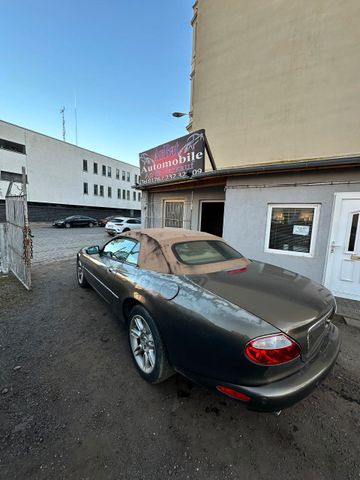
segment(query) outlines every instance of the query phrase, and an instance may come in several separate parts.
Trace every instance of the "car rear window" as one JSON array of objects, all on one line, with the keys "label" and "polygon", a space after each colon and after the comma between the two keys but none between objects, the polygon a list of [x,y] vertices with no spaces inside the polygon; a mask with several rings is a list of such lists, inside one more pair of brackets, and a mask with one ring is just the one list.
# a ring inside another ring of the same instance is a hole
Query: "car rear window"
[{"label": "car rear window", "polygon": [[191,265],[200,265],[220,262],[238,259],[243,257],[240,253],[225,243],[217,240],[197,240],[197,241],[181,242],[173,245],[173,250],[177,258],[183,263]]}]

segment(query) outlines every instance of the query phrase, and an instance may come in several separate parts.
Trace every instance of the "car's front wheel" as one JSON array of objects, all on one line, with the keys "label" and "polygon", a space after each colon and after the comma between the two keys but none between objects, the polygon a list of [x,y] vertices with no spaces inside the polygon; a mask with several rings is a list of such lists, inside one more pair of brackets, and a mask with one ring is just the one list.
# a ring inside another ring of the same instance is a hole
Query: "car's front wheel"
[{"label": "car's front wheel", "polygon": [[71,226],[71,224],[67,222],[66,224],[65,222],[65,227],[68,228],[72,227]]},{"label": "car's front wheel", "polygon": [[85,277],[84,270],[83,266],[82,265],[78,259],[77,264],[77,280],[80,287],[85,288],[89,287],[89,284]]},{"label": "car's front wheel", "polygon": [[148,312],[142,306],[138,305],[131,310],[128,323],[128,335],[130,348],[135,365],[141,376],[148,382],[152,384],[163,382],[174,373],[168,361],[167,356],[166,349],[162,339],[154,321]]},{"label": "car's front wheel", "polygon": [[94,223],[90,222],[89,225],[90,228],[94,227]]}]

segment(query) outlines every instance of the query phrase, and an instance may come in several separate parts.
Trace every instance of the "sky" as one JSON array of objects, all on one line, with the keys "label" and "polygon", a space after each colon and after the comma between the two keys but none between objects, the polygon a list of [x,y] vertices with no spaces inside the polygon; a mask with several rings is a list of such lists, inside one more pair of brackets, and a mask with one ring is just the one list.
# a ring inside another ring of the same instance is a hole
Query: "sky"
[{"label": "sky", "polygon": [[78,125],[78,145],[138,166],[138,154],[167,141],[185,135],[188,117],[175,118],[170,115],[175,111],[189,112],[190,99],[191,37],[192,0],[64,0],[57,2],[46,0],[0,0],[1,22],[0,119],[61,139],[62,135],[62,122],[60,110],[65,105],[66,141],[76,143],[74,106],[76,97]]}]

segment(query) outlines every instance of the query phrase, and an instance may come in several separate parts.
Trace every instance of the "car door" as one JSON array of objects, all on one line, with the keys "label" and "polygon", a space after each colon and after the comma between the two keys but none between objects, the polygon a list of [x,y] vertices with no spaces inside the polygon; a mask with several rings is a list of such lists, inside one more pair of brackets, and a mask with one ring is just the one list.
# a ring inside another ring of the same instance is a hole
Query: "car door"
[{"label": "car door", "polygon": [[113,290],[117,297],[113,305],[116,309],[118,313],[122,312],[122,306],[125,298],[132,298],[139,273],[139,269],[137,265],[140,248],[140,243],[134,239],[124,238],[120,239],[119,245],[122,249],[114,255],[119,259],[112,265],[113,283]]}]

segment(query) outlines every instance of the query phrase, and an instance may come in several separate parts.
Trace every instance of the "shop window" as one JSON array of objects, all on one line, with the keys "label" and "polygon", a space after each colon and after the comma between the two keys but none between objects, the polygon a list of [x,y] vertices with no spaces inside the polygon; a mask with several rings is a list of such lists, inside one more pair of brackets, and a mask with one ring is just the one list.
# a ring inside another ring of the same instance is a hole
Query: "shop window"
[{"label": "shop window", "polygon": [[315,243],[320,206],[312,204],[278,204],[269,206],[266,232],[265,247],[266,252],[286,254],[291,255],[312,257],[314,252]]},{"label": "shop window", "polygon": [[172,227],[183,228],[184,216],[184,201],[164,201],[164,206],[163,225],[166,227]]}]

